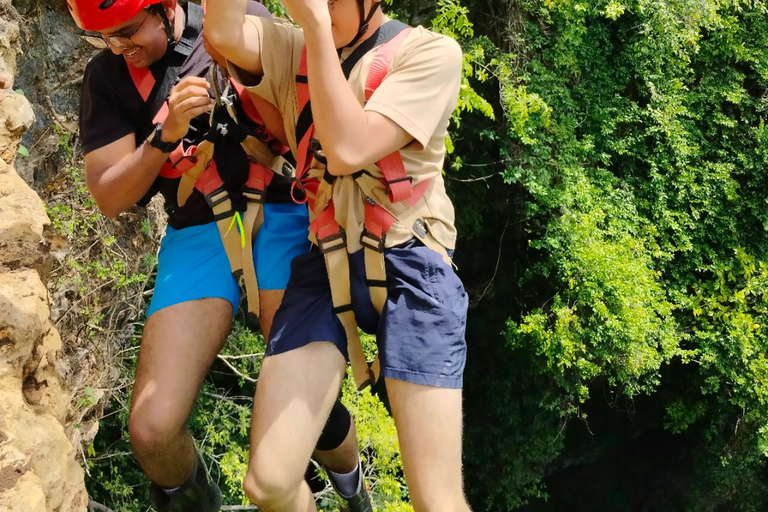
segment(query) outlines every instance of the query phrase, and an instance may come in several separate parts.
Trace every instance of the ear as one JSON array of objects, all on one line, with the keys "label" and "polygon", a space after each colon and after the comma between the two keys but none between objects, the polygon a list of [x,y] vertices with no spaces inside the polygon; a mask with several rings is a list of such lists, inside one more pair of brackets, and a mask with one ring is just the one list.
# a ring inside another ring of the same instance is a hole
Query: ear
[{"label": "ear", "polygon": [[169,21],[169,22],[173,23],[174,18],[175,20],[176,12],[177,0],[162,0],[163,8]]}]

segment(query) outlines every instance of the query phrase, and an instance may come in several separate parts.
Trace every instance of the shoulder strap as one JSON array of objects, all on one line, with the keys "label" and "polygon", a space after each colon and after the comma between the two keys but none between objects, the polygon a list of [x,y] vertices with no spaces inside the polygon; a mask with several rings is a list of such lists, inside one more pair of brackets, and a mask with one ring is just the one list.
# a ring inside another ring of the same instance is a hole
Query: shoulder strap
[{"label": "shoulder strap", "polygon": [[[396,203],[410,199],[413,194],[412,179],[408,176],[399,151],[396,151],[379,160],[377,164],[384,177],[385,190],[391,202]],[[389,67],[397,50],[410,32],[410,26],[407,30],[403,30],[387,44],[379,46],[370,66],[365,87],[365,102],[369,100],[389,72]]]},{"label": "shoulder strap", "polygon": [[375,90],[379,87],[389,71],[389,67],[394,57],[397,50],[411,31],[411,27],[407,27],[400,31],[385,44],[379,46],[369,69],[365,87],[365,100],[368,101]]},{"label": "shoulder strap", "polygon": [[[203,8],[193,3],[189,3],[187,8],[186,17],[186,25],[181,37],[174,50],[186,56],[190,54],[196,40],[202,31],[203,15]],[[126,63],[133,83],[145,103],[147,102],[152,91],[156,84],[156,80],[152,74],[149,68],[138,68]]]},{"label": "shoulder strap", "polygon": [[409,26],[398,20],[390,20],[384,24],[370,37],[362,43],[347,57],[342,64],[342,69],[346,78],[348,78],[352,70],[362,57],[373,49],[386,44],[392,40]]},{"label": "shoulder strap", "polygon": [[187,5],[186,18],[186,24],[180,40],[175,46],[174,50],[183,55],[188,56],[191,52],[197,39],[201,35],[203,24],[203,16],[204,12],[202,7],[189,1]]}]

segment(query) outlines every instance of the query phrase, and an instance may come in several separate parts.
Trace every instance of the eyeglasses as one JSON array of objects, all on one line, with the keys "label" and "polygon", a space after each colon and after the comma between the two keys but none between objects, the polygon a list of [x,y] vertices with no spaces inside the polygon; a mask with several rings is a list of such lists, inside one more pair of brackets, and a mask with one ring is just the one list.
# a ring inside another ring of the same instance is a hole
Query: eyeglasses
[{"label": "eyeglasses", "polygon": [[130,34],[120,35],[114,35],[108,36],[100,33],[101,38],[110,46],[117,49],[122,50],[136,46],[136,44],[132,41],[132,37],[140,30],[147,19],[152,13],[149,8],[146,9],[146,16]]}]

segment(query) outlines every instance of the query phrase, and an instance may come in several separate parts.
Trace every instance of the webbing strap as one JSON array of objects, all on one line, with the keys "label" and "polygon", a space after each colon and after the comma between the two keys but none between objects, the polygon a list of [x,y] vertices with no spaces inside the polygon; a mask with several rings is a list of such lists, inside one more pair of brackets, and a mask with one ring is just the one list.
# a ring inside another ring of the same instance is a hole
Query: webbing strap
[{"label": "webbing strap", "polygon": [[248,135],[240,144],[248,156],[262,164],[275,173],[284,176],[292,178],[296,172],[293,166],[284,156],[276,154],[266,144],[255,137]]},{"label": "webbing strap", "polygon": [[128,70],[135,87],[145,103],[147,102],[156,83],[156,81],[149,68],[137,68],[127,63]]},{"label": "webbing strap", "polygon": [[439,253],[447,264],[454,265],[447,252],[446,248],[429,233],[426,223],[419,214],[426,202],[426,194],[435,180],[425,180],[414,187],[414,194],[410,200],[392,204],[388,199],[387,195],[382,192],[380,180],[366,173],[360,173],[354,177],[356,181],[369,201],[375,203],[377,208],[381,208],[394,218],[401,225],[410,231],[413,236],[419,240],[426,246]]},{"label": "webbing strap", "polygon": [[352,307],[349,261],[344,230],[336,223],[334,206],[330,204],[310,225],[310,229],[315,234],[318,246],[323,254],[329,279],[334,311],[342,324],[346,334],[348,353],[356,385],[359,390],[376,382],[378,378],[379,364],[375,363],[370,366],[365,359],[354,313]]},{"label": "webbing strap", "polygon": [[204,140],[195,149],[192,156],[194,164],[189,170],[182,175],[177,193],[177,203],[180,207],[184,205],[194,189],[199,177],[212,161],[214,147],[213,143],[208,140]]},{"label": "webbing strap", "polygon": [[246,242],[245,246],[240,248],[242,256],[242,272],[239,283],[245,290],[248,306],[248,312],[260,317],[260,301],[257,277],[253,255],[253,242],[263,222],[263,210],[262,203],[249,200],[243,218],[244,235]]},{"label": "webbing strap", "polygon": [[180,177],[192,167],[194,166],[194,151],[197,146],[191,146],[185,149],[182,141],[171,153],[161,169],[160,176],[173,179]]},{"label": "webbing strap", "polygon": [[169,113],[169,106],[167,101],[161,105],[159,110],[155,116],[153,120],[153,124],[161,123],[165,121]]},{"label": "webbing strap", "polygon": [[297,91],[298,109],[299,114],[296,125],[297,160],[296,175],[298,179],[302,178],[310,166],[312,158],[311,154],[310,143],[314,133],[314,125],[312,119],[311,105],[309,95],[309,88],[307,78],[307,57],[306,46],[302,51],[296,82]]},{"label": "webbing strap", "polygon": [[385,263],[383,253],[385,247],[387,233],[396,219],[385,210],[371,201],[366,201],[364,227],[360,241],[364,248],[364,256],[366,280],[372,303],[379,314],[383,311],[387,296]]},{"label": "webbing strap", "polygon": [[213,204],[212,208],[220,237],[229,261],[231,271],[238,281],[242,275],[243,263],[243,252],[241,246],[241,237],[236,228],[232,228],[232,219],[235,213],[233,210],[231,201],[228,192],[222,188],[212,195],[210,199]]},{"label": "webbing strap", "polygon": [[253,242],[263,222],[263,204],[267,186],[272,176],[272,172],[260,164],[251,161],[249,168],[249,177],[243,189],[243,195],[247,200],[247,206],[242,218],[242,224],[237,226],[233,219],[237,213],[233,209],[231,200],[218,173],[215,163],[207,167],[200,176],[195,186],[205,197],[212,209],[217,226],[230,266],[231,271],[238,283],[245,291],[248,301],[248,312],[258,316],[260,312],[260,302],[257,277],[253,255]]},{"label": "webbing strap", "polygon": [[[185,25],[179,42],[173,47],[172,52],[180,55],[186,58],[189,56],[202,29],[203,9],[199,6],[189,2],[186,8]],[[157,83],[149,68],[137,68],[126,61],[127,68],[136,89],[139,93],[145,103],[149,100],[151,94]],[[160,89],[161,93],[167,93],[171,88],[173,81],[176,77],[167,74],[163,78]]]},{"label": "webbing strap", "polygon": [[[399,151],[396,151],[377,161],[377,165],[384,176],[386,189],[391,202],[399,202],[409,199],[413,192],[411,185],[411,181],[408,177]],[[368,101],[387,75],[391,63],[398,48],[411,31],[411,27],[407,27],[401,31],[387,44],[379,46],[371,63],[365,85],[365,101]]]}]

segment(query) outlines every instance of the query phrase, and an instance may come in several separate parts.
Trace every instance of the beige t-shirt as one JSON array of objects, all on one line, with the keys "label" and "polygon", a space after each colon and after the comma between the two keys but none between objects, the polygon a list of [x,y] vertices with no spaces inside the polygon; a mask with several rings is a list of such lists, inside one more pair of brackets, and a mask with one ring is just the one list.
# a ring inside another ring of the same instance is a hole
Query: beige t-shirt
[{"label": "beige t-shirt", "polygon": [[[432,178],[433,183],[425,195],[426,203],[419,213],[432,236],[449,250],[455,247],[456,235],[453,206],[445,191],[442,169],[445,153],[445,140],[450,117],[455,107],[460,85],[462,58],[460,46],[451,38],[417,27],[411,31],[399,47],[391,63],[389,72],[368,102],[364,103],[364,88],[370,65],[376,51],[369,51],[354,67],[348,79],[352,89],[365,110],[379,113],[389,118],[410,134],[420,144],[412,144],[400,151],[407,175],[413,178],[413,185]],[[272,22],[263,18],[248,17],[258,30],[261,39],[263,76],[257,84],[249,83],[236,67],[230,64],[230,73],[251,92],[264,98],[280,110],[291,150],[297,155],[295,128],[299,112],[295,78],[299,67],[304,41],[302,31],[285,22]],[[364,221],[364,195],[352,176],[338,176],[334,183],[333,196],[337,221],[347,232],[348,251],[353,252],[361,248],[359,241]],[[395,222],[387,237],[387,248],[412,239],[412,233],[405,227]],[[381,171],[373,164],[365,169],[373,175],[382,178]],[[313,160],[312,170],[323,170],[323,163]]]}]

